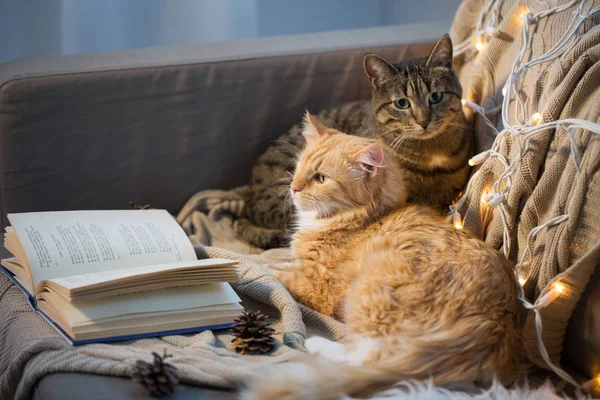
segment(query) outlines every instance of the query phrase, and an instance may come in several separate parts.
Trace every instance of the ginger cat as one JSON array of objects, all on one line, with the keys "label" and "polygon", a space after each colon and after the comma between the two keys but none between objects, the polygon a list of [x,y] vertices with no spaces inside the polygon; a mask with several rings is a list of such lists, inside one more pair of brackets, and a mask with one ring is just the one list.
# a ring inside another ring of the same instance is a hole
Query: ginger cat
[{"label": "ginger cat", "polygon": [[[305,344],[309,352],[322,357],[307,359],[306,364],[291,364],[264,371],[243,396],[248,399],[293,398],[334,399],[341,395],[358,396],[405,379],[431,380],[438,385],[468,384],[487,385],[495,378],[506,384],[522,373],[524,351],[521,334],[525,310],[518,301],[518,285],[508,261],[488,245],[447,223],[432,209],[425,206],[407,205],[403,170],[391,149],[376,140],[347,135],[324,126],[307,112],[304,135],[308,143],[300,155],[291,188],[292,196],[299,215],[299,228],[291,244],[295,262],[267,266],[298,301],[318,311],[345,321],[349,331],[350,344],[345,345],[317,337],[308,339]],[[335,366],[321,358],[343,363]]]}]

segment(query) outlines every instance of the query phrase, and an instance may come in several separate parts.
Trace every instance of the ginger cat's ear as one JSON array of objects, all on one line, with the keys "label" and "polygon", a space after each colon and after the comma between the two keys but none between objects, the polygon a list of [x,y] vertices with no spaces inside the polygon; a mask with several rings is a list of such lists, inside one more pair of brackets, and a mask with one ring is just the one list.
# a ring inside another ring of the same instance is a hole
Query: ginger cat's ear
[{"label": "ginger cat's ear", "polygon": [[383,162],[384,158],[384,154],[382,149],[380,145],[376,144],[372,144],[364,148],[359,152],[358,152],[354,158],[354,160],[356,163],[356,170],[366,176],[373,177],[379,172],[379,169],[384,167]]},{"label": "ginger cat's ear", "polygon": [[427,60],[426,65],[428,67],[435,64],[446,66],[452,66],[453,49],[452,42],[448,34],[444,34],[438,41],[431,52]]},{"label": "ginger cat's ear", "polygon": [[364,69],[375,90],[398,74],[397,69],[389,62],[383,58],[374,54],[367,54],[364,58],[363,63]]},{"label": "ginger cat's ear", "polygon": [[302,134],[308,142],[323,136],[327,129],[325,126],[320,123],[320,121],[307,110],[305,115]]}]

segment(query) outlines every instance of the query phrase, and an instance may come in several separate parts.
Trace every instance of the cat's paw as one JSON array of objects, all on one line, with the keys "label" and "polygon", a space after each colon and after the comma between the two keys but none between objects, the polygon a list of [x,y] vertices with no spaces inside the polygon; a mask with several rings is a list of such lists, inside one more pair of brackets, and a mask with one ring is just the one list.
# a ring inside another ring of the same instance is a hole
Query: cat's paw
[{"label": "cat's paw", "polygon": [[341,343],[334,342],[324,338],[315,336],[307,339],[304,344],[307,350],[311,354],[316,355],[325,359],[336,362],[348,362],[348,357],[345,345]]},{"label": "cat's paw", "polygon": [[265,399],[294,400],[313,399],[317,398],[315,393],[313,392],[311,383],[315,381],[316,377],[315,373],[312,368],[306,365],[298,363],[287,363],[276,367],[272,366],[265,369],[260,370],[260,374],[255,375],[248,383],[248,387],[240,393],[238,400],[261,400]]}]

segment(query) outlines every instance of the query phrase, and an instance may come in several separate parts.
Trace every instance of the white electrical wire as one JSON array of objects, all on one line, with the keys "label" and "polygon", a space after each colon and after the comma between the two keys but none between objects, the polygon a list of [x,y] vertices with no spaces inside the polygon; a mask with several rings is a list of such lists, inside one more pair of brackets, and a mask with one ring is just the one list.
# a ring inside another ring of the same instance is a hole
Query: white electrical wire
[{"label": "white electrical wire", "polygon": [[[583,130],[600,135],[600,125],[584,120],[574,118],[543,122],[543,116],[537,112],[526,122],[525,103],[518,89],[519,83],[526,71],[534,66],[552,61],[564,54],[577,37],[580,28],[590,17],[600,13],[600,5],[587,12],[583,11],[587,0],[573,0],[565,4],[537,13],[527,12],[523,14],[522,46],[515,60],[503,89],[504,98],[501,106],[503,130],[499,132],[486,115],[492,112],[468,100],[463,100],[463,105],[480,115],[484,122],[496,136],[491,149],[477,155],[469,161],[472,166],[491,159],[498,160],[503,165],[504,170],[493,184],[491,191],[482,195],[482,201],[486,200],[490,208],[497,207],[503,227],[503,253],[508,257],[510,253],[510,228],[508,224],[508,211],[503,200],[509,195],[512,175],[516,172],[532,138],[537,134],[554,128],[558,133],[562,127],[569,136],[570,149],[577,172],[580,171],[581,152],[574,138],[575,130]],[[564,33],[550,50],[529,62],[521,63],[529,46],[532,36],[530,25],[552,14],[566,11],[579,3],[573,17]],[[520,288],[519,299],[526,308],[534,312],[537,341],[541,357],[554,373],[577,388],[590,389],[579,384],[567,373],[558,366],[553,364],[542,339],[542,322],[541,309],[549,304],[564,290],[554,287],[538,298],[534,304],[526,300],[522,284]],[[456,46],[455,56],[472,49],[477,40],[486,40],[500,32],[492,25],[497,24],[501,1],[489,0],[484,6],[473,34],[467,39]],[[532,258],[532,243],[536,235],[544,229],[561,224],[569,219],[569,212],[555,217],[532,229],[527,237],[526,246],[515,268],[515,278],[519,279],[521,267],[530,263]],[[482,170],[478,170],[471,178],[464,193],[449,209],[462,228],[462,221],[459,211],[467,200],[470,189]],[[512,134],[517,153],[510,162],[498,151],[502,142],[507,136]],[[509,121],[509,108],[511,101],[515,102],[514,124]],[[555,282],[568,273],[568,269],[555,278]],[[490,17],[487,26],[483,27],[485,19],[489,13]],[[566,210],[571,208],[570,200]]]},{"label": "white electrical wire", "polygon": [[[479,17],[474,33],[462,42],[453,46],[453,52],[455,56],[459,55],[471,49],[474,44],[474,40],[488,38],[498,36],[499,30],[493,26],[497,23],[500,6],[500,2],[496,2],[493,0],[489,0],[484,7],[482,12]],[[489,12],[490,16],[490,20],[486,28],[483,28],[484,21]]]}]

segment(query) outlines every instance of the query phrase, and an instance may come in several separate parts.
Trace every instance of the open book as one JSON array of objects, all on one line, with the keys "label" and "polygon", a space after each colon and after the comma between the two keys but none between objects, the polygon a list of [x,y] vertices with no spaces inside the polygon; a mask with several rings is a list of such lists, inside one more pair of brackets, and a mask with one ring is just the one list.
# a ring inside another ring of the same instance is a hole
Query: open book
[{"label": "open book", "polygon": [[11,226],[6,227],[4,246],[16,257],[2,260],[0,269],[28,295],[30,304],[71,343],[78,344],[189,332],[229,327],[242,310],[239,298],[227,282],[238,281],[238,267],[236,261],[217,259],[198,260],[192,245],[185,233],[171,215],[165,210],[118,210],[114,211],[74,211],[7,214]]}]

